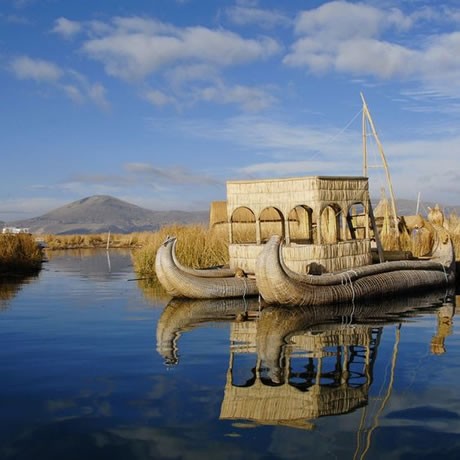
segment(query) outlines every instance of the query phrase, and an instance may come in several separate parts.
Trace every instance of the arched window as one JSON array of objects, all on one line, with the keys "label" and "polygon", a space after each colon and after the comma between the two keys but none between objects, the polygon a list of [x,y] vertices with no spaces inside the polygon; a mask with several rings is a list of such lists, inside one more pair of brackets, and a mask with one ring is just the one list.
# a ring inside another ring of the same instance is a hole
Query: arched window
[{"label": "arched window", "polygon": [[290,241],[294,243],[305,244],[313,243],[313,235],[312,231],[313,227],[312,222],[312,209],[303,205],[299,205],[291,210],[288,216],[289,229]]},{"label": "arched window", "polygon": [[368,225],[369,227],[368,218],[364,205],[361,203],[356,203],[351,205],[348,211],[347,216],[347,225],[346,238],[351,240],[360,239],[365,239],[367,232]]},{"label": "arched window", "polygon": [[256,220],[253,211],[246,207],[241,207],[236,209],[235,209],[231,217],[231,223],[230,221],[232,236],[232,242],[237,244],[254,243],[256,242]]},{"label": "arched window", "polygon": [[337,205],[331,204],[323,209],[321,213],[321,242],[326,244],[331,243],[335,243],[341,240],[340,228],[340,224],[342,213],[341,208]]},{"label": "arched window", "polygon": [[284,231],[284,218],[282,213],[277,208],[273,207],[268,207],[263,210],[260,214],[259,218],[260,222],[261,240],[264,244],[272,235],[276,235],[285,236]]}]

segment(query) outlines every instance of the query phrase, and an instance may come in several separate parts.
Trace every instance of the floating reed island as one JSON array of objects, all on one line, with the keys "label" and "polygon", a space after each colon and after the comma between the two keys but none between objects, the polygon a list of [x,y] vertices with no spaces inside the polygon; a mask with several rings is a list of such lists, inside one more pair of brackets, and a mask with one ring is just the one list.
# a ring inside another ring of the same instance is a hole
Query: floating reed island
[{"label": "floating reed island", "polygon": [[40,270],[43,259],[42,249],[31,234],[27,233],[9,233],[5,232],[0,234],[0,274],[4,275],[21,274],[31,274]]},{"label": "floating reed island", "polygon": [[[309,176],[294,178],[227,182],[226,219],[215,219],[217,212],[211,213],[215,220],[211,224],[228,234],[229,267],[192,270],[178,262],[175,252],[176,237],[167,237],[156,253],[155,268],[157,277],[167,292],[174,297],[209,299],[258,295],[268,304],[285,305],[320,305],[345,302],[450,285],[455,282],[455,259],[452,239],[443,225],[445,219],[438,207],[430,213],[427,220],[419,218],[398,218],[389,214],[375,215],[371,205],[367,177],[354,177]],[[390,240],[396,242],[390,250],[386,249]],[[216,206],[222,215],[222,203]],[[406,250],[414,245],[418,251]]]}]

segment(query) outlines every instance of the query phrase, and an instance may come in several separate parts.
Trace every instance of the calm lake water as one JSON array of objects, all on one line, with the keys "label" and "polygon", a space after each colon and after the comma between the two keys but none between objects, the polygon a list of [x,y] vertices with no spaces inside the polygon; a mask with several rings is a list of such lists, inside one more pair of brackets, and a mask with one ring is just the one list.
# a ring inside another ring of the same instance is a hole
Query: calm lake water
[{"label": "calm lake water", "polygon": [[[392,301],[383,299],[373,304],[312,309],[259,309],[257,299],[220,302],[172,302],[154,290],[143,287],[133,274],[129,252],[111,250],[108,258],[107,252],[71,251],[55,253],[37,277],[15,282],[0,281],[0,459],[204,459],[257,459],[286,458],[390,459],[460,458],[460,320],[455,314],[455,296],[446,302],[446,291]],[[235,321],[236,317],[248,312],[248,321]]]}]

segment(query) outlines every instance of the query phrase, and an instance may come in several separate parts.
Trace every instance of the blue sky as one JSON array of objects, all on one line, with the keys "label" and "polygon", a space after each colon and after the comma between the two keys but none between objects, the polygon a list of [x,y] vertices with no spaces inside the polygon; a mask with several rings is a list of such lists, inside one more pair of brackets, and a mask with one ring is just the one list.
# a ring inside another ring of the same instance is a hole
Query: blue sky
[{"label": "blue sky", "polygon": [[[460,205],[460,57],[460,3],[456,1],[368,1],[174,0],[104,0],[87,2],[62,0],[0,0],[0,150],[1,154],[0,219],[5,221],[36,216],[69,202],[96,194],[108,194],[151,209],[206,210],[212,200],[225,199],[225,180],[310,175],[362,175],[361,90],[365,96],[389,162],[395,192],[398,198],[416,199],[420,191],[422,200]],[[385,181],[382,169],[371,169],[372,188],[378,194]],[[380,163],[370,138],[370,163]]]}]

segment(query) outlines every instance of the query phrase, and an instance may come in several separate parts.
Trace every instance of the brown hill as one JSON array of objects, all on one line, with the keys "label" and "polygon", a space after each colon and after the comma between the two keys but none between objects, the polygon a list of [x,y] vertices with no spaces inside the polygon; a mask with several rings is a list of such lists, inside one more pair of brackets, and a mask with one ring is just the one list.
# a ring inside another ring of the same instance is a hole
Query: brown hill
[{"label": "brown hill", "polygon": [[143,208],[110,196],[95,195],[76,201],[56,209],[41,216],[25,220],[17,221],[8,224],[28,228],[32,233],[43,234],[78,234],[111,232],[116,233],[128,233],[142,231],[156,231],[162,226],[175,223],[181,224],[198,223],[203,223],[207,224],[209,216],[208,211],[187,212],[183,211],[155,211]]}]

